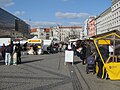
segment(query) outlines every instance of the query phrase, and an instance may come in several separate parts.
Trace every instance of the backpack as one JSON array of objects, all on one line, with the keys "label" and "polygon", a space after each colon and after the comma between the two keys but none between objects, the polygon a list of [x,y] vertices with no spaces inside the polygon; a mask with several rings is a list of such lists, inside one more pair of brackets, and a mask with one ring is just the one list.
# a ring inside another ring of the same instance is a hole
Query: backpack
[{"label": "backpack", "polygon": [[12,53],[13,52],[12,47],[13,46],[8,45],[7,47],[6,45],[5,51],[8,53]]},{"label": "backpack", "polygon": [[10,53],[10,51],[9,46],[6,46],[5,51],[5,52]]}]

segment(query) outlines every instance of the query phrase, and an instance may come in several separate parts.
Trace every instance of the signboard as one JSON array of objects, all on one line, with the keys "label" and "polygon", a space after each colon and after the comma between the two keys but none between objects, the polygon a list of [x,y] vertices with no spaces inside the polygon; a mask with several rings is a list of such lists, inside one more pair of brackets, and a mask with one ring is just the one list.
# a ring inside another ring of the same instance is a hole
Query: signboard
[{"label": "signboard", "polygon": [[98,40],[98,44],[102,44],[102,45],[106,44],[109,45],[110,44],[110,40]]},{"label": "signboard", "polygon": [[41,43],[41,39],[28,39],[28,41],[26,42],[31,43]]},{"label": "signboard", "polygon": [[72,66],[73,64],[73,51],[70,51],[66,50],[65,53],[65,64],[66,66],[66,62],[72,62]]}]

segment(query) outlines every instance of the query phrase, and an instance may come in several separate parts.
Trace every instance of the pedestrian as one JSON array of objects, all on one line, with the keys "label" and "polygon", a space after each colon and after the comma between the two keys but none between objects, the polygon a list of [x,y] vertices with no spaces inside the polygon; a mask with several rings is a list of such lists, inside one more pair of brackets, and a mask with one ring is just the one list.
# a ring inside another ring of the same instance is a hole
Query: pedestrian
[{"label": "pedestrian", "polygon": [[24,45],[23,43],[23,51],[27,51],[27,41]]},{"label": "pedestrian", "polygon": [[3,42],[3,45],[1,49],[2,58],[5,60],[5,44]]},{"label": "pedestrian", "polygon": [[73,42],[72,47],[72,48],[74,52],[74,56],[76,56],[76,42]]},{"label": "pedestrian", "polygon": [[19,45],[18,43],[16,47],[17,51],[17,64],[21,64],[21,53],[22,47],[20,46],[20,42]]},{"label": "pedestrian", "polygon": [[5,63],[6,65],[10,65],[12,62],[12,51],[13,51],[10,43],[7,47],[6,45],[5,52]]},{"label": "pedestrian", "polygon": [[38,54],[38,48],[36,44],[34,45],[33,46],[33,50],[34,50],[33,54],[36,55]]},{"label": "pedestrian", "polygon": [[63,46],[60,42],[59,47],[59,52],[62,52],[62,48]]},{"label": "pedestrian", "polygon": [[65,45],[67,44],[63,44],[63,48],[62,46],[64,53],[65,51],[67,46]]},{"label": "pedestrian", "polygon": [[72,49],[71,44],[68,44],[68,49],[66,50],[71,51],[72,51]]},{"label": "pedestrian", "polygon": [[53,44],[51,44],[50,47],[50,53],[54,54],[52,53],[54,53],[53,47]]},{"label": "pedestrian", "polygon": [[30,47],[27,53],[29,56],[31,54],[32,56],[34,52],[33,47],[31,44]]},{"label": "pedestrian", "polygon": [[82,47],[80,46],[78,47],[76,47],[76,54],[79,58],[81,56],[80,51],[81,53]]},{"label": "pedestrian", "polygon": [[17,47],[18,46],[14,45],[13,50],[13,65],[17,65]]},{"label": "pedestrian", "polygon": [[100,45],[99,48],[101,55],[103,59],[103,62],[101,59],[99,54],[97,57],[96,62],[98,62],[98,70],[97,77],[100,78],[105,78],[105,76],[106,72],[102,72],[106,70],[102,70],[105,69],[103,67],[105,62],[106,64],[106,60],[107,60],[109,56],[109,52],[108,45]]},{"label": "pedestrian", "polygon": [[86,49],[85,45],[83,45],[81,50],[80,53],[80,59],[82,60],[82,64],[85,65],[86,61],[85,63],[86,55]]},{"label": "pedestrian", "polygon": [[86,52],[86,60],[92,53],[91,46],[88,44],[87,43]]},{"label": "pedestrian", "polygon": [[99,55],[97,53],[96,62],[98,63],[98,67],[97,78],[102,78],[103,70],[103,63]]}]

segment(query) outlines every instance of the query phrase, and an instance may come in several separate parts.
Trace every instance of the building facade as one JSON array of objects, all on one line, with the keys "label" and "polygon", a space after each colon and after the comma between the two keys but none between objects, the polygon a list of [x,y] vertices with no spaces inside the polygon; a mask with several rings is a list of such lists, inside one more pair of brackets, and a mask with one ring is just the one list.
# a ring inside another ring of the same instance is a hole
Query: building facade
[{"label": "building facade", "polygon": [[96,34],[99,34],[111,31],[112,25],[112,16],[111,7],[109,8],[98,16],[95,20],[96,32]]},{"label": "building facade", "polygon": [[50,28],[33,28],[32,30],[31,28],[31,33],[30,34],[34,36],[36,36],[40,39],[46,40],[47,39],[51,39],[52,35],[51,36],[52,33]]},{"label": "building facade", "polygon": [[71,39],[82,39],[83,37],[83,30],[81,26],[59,26],[58,29],[59,33],[58,31],[59,38],[60,36],[60,41],[65,41],[66,42]]},{"label": "building facade", "polygon": [[89,21],[88,28],[89,26],[88,31],[88,36],[91,37],[96,35],[95,26],[95,18],[94,17]]},{"label": "building facade", "polygon": [[95,16],[94,16],[92,17],[91,17],[85,20],[84,25],[85,23],[84,28],[84,38],[88,38],[87,39],[92,36],[96,35],[95,24]]},{"label": "building facade", "polygon": [[120,0],[111,0],[112,2],[112,6],[99,15],[95,20],[95,26],[97,34],[99,34],[111,31],[115,30],[119,30],[120,32]]},{"label": "building facade", "polygon": [[112,8],[111,6],[112,12],[112,30],[119,30],[120,32],[120,0],[112,0]]},{"label": "building facade", "polygon": [[83,37],[86,38],[88,38],[88,23],[89,19],[86,19],[84,23],[84,28],[83,33],[84,33]]},{"label": "building facade", "polygon": [[56,27],[42,28],[37,28],[31,29],[31,35],[37,36],[39,39],[50,39],[51,40],[61,42],[59,41],[66,42],[67,42],[71,39],[82,39],[83,35],[83,30],[81,26],[54,26]]},{"label": "building facade", "polygon": [[27,23],[15,16],[1,8],[0,9],[0,36],[9,35],[7,36],[15,37],[19,38],[28,36],[30,32],[30,27]]}]

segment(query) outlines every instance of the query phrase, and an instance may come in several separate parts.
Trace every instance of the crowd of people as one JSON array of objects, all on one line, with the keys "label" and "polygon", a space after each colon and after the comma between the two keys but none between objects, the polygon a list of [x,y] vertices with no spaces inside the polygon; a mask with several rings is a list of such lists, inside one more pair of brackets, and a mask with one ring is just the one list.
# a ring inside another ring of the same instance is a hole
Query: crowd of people
[{"label": "crowd of people", "polygon": [[[78,40],[77,42],[73,42],[73,43],[66,44],[66,49],[64,50],[72,50],[74,53],[74,55],[79,57],[81,62],[82,62],[83,65],[86,65],[86,73],[89,74],[91,72],[93,72],[93,74],[97,73],[96,76],[97,74],[97,78],[103,78],[103,75],[105,78],[106,73],[103,73],[103,66],[104,66],[99,54],[98,55],[98,51],[97,51],[95,46],[93,40],[85,41],[87,40]],[[109,52],[108,45],[100,45],[99,48],[102,55],[103,55],[103,59],[106,60],[107,60],[107,59],[109,56]],[[97,63],[98,70],[96,73],[96,65]],[[105,60],[104,62],[106,62]],[[63,48],[63,45],[62,46]]]},{"label": "crowd of people", "polygon": [[[100,78],[102,78],[103,70],[102,72],[103,68],[103,63],[94,45],[93,46],[93,42],[80,41],[78,40],[77,42],[68,44],[62,43],[52,45],[54,44],[52,44],[49,46],[47,48],[48,53],[52,53],[51,54],[58,52],[61,52],[67,50],[72,50],[74,51],[74,55],[78,56],[80,59],[81,61],[82,59],[82,64],[85,65],[86,63],[86,73],[88,74],[91,67],[94,75],[96,72],[96,61],[98,64],[98,68],[99,68],[97,73],[97,77]],[[19,42],[18,44],[10,44],[6,46],[4,43],[1,49],[1,52],[2,56],[5,61],[5,65],[9,65],[14,64],[12,65],[21,64],[21,51],[23,51],[23,52],[27,50],[27,43],[24,44],[23,47],[22,47]],[[106,48],[108,47],[102,47],[100,46],[101,53],[104,55],[103,57],[105,61],[109,56],[109,52]],[[35,55],[39,54],[38,53],[38,46],[35,44],[30,46],[30,50],[32,50],[31,52]]]},{"label": "crowd of people", "polygon": [[[27,51],[26,55],[27,54],[38,55],[39,47],[39,45],[35,44],[28,45],[28,43],[26,43],[22,45],[20,43],[16,44],[13,44],[5,45],[4,42],[1,48],[1,52],[3,60],[4,58],[5,65],[9,65],[13,64],[14,65],[21,64],[21,54],[25,54],[25,51]],[[50,55],[50,52],[52,54],[64,51],[67,49],[67,44],[63,44],[59,43],[61,44],[56,43],[54,44],[52,43],[51,45],[47,47],[47,51]]]},{"label": "crowd of people", "polygon": [[9,65],[13,64],[14,65],[21,64],[21,51],[25,51],[26,50],[26,46],[24,43],[23,47],[24,47],[23,49],[21,45],[19,44],[21,43],[15,44],[13,44],[5,45],[4,42],[1,48],[1,53],[5,63],[5,65]]},{"label": "crowd of people", "polygon": [[31,45],[30,45],[29,49],[27,53],[27,54],[38,55],[38,49],[39,49],[37,44],[33,44]]},{"label": "crowd of people", "polygon": [[[82,59],[82,64],[85,65],[86,63],[86,72],[87,74],[91,72],[92,71],[94,75],[96,72],[96,62],[98,66],[97,77],[98,78],[103,78],[104,75],[104,78],[106,74],[104,73],[103,72],[103,66],[104,66],[99,54],[98,55],[98,51],[97,51],[95,46],[93,42],[94,41],[77,41],[75,45],[74,44],[75,50],[73,47],[74,54],[78,56],[80,59],[81,61]],[[109,50],[107,45],[100,45],[99,47],[100,51],[103,56],[103,59],[106,60],[107,60],[107,59],[109,56]]]}]

